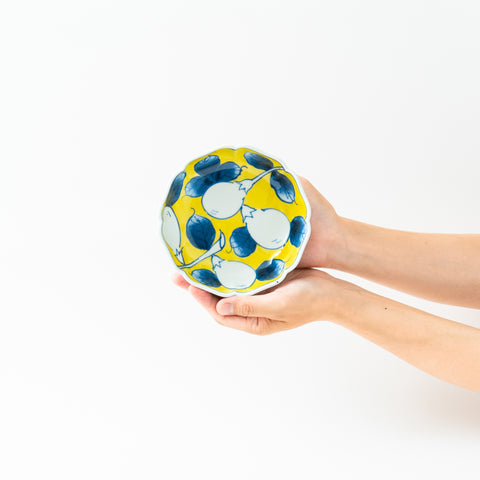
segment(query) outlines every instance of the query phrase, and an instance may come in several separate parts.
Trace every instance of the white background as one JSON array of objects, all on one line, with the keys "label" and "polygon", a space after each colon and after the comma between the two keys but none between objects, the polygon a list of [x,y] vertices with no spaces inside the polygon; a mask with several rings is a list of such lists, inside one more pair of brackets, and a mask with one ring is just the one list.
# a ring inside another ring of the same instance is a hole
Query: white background
[{"label": "white background", "polygon": [[[289,168],[311,180],[343,216],[393,228],[434,232],[480,232],[480,7],[477,1],[237,1],[2,1],[0,15],[0,479],[370,479],[479,478],[480,395],[436,380],[361,338],[330,323],[319,323],[267,337],[257,337],[218,326],[185,292],[171,285],[172,265],[160,240],[158,214],[171,178],[188,162],[219,147],[249,145],[286,162]],[[479,326],[479,311],[432,304],[343,274],[372,290],[448,318]]]}]

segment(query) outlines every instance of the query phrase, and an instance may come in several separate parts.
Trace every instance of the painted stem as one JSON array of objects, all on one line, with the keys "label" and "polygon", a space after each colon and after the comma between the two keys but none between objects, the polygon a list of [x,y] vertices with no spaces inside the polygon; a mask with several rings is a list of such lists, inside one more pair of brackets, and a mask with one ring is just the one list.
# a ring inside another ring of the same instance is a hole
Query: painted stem
[{"label": "painted stem", "polygon": [[214,243],[210,249],[201,255],[196,259],[190,263],[186,265],[179,266],[179,268],[184,269],[192,267],[196,265],[205,259],[214,255],[219,252],[224,248],[225,244],[225,235],[220,230],[220,238]]},{"label": "painted stem", "polygon": [[275,167],[273,168],[263,172],[252,179],[253,184],[268,174],[271,173],[276,170],[281,170],[284,168],[282,167]]},{"label": "painted stem", "polygon": [[175,255],[177,259],[178,259],[180,263],[184,264],[183,254],[182,253],[182,248],[181,250],[180,248],[175,250]]}]

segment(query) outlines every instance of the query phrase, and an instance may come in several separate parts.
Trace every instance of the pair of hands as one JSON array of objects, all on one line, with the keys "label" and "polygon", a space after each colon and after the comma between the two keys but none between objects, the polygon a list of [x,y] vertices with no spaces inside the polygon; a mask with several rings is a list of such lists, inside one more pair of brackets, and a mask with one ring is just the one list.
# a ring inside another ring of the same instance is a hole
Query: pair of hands
[{"label": "pair of hands", "polygon": [[305,178],[300,178],[311,207],[311,235],[298,266],[278,285],[255,295],[221,298],[190,285],[179,273],[174,278],[174,282],[185,289],[222,325],[260,335],[291,329],[316,320],[329,320],[360,335],[429,374],[456,385],[480,392],[480,329],[433,315],[368,291],[348,282],[333,277],[316,268],[331,268],[348,272],[418,297],[448,304],[480,309],[480,235],[423,233],[387,229],[340,217],[322,195]]},{"label": "pair of hands", "polygon": [[361,289],[352,284],[333,277],[322,271],[317,270],[313,267],[332,267],[335,263],[334,255],[337,246],[343,242],[342,219],[337,214],[331,204],[305,178],[299,177],[311,206],[311,234],[298,267],[287,275],[283,282],[276,286],[252,296],[237,296],[223,299],[190,284],[177,272],[173,277],[173,282],[190,293],[193,297],[219,324],[258,335],[264,335],[294,328],[316,320],[334,320],[342,316],[350,296]]}]

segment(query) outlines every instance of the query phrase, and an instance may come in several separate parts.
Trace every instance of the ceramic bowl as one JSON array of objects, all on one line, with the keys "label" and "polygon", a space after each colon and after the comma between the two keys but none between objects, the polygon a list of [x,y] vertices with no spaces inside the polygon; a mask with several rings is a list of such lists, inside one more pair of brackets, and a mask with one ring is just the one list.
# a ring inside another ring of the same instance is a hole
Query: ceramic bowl
[{"label": "ceramic bowl", "polygon": [[298,264],[310,234],[310,207],[300,182],[280,161],[250,148],[221,148],[190,162],[173,180],[161,211],[161,234],[175,265],[191,284],[222,297],[253,294],[279,283]]}]

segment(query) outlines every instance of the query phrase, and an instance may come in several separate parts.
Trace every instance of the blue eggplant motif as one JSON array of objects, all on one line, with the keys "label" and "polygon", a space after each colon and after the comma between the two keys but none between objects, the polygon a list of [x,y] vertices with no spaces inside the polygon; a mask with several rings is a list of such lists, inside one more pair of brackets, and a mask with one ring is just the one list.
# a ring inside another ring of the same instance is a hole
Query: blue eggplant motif
[{"label": "blue eggplant motif", "polygon": [[186,172],[182,170],[175,178],[170,188],[165,202],[165,206],[171,207],[178,199],[181,193],[181,192],[186,174]]},{"label": "blue eggplant motif", "polygon": [[291,221],[290,236],[290,240],[291,244],[298,248],[304,240],[306,235],[306,224],[305,219],[301,216],[297,216]]},{"label": "blue eggplant motif", "polygon": [[209,173],[215,169],[220,163],[220,159],[218,155],[208,155],[208,156],[199,161],[194,165],[194,169],[197,174],[201,175],[205,175]]},{"label": "blue eggplant motif", "polygon": [[244,157],[249,164],[258,169],[264,170],[268,170],[272,169],[274,165],[271,160],[257,153],[253,152],[248,152],[248,151],[244,153]]},{"label": "blue eggplant motif", "polygon": [[246,257],[250,255],[256,250],[257,244],[253,239],[248,231],[248,227],[245,226],[234,229],[230,238],[230,244],[233,249],[235,253],[238,257]]},{"label": "blue eggplant motif", "polygon": [[[229,182],[237,178],[241,174],[241,169],[235,162],[226,162],[222,164],[210,161],[210,163],[206,162],[205,166],[195,170],[196,172],[200,171],[202,174],[191,179],[186,185],[185,190],[186,195],[192,197],[200,197],[213,185],[220,182]],[[204,159],[197,163],[202,163],[205,159]]]},{"label": "blue eggplant motif", "polygon": [[211,271],[207,269],[196,269],[191,272],[192,277],[200,283],[210,287],[217,288],[221,286],[221,284],[216,274]]},{"label": "blue eggplant motif", "polygon": [[209,219],[194,213],[188,220],[186,224],[186,231],[188,239],[194,247],[203,250],[208,250],[212,245],[216,234],[215,229],[212,223]]},{"label": "blue eggplant motif", "polygon": [[265,261],[257,268],[256,272],[256,276],[259,281],[271,280],[279,276],[282,272],[285,264],[282,260],[278,259],[269,260]]},{"label": "blue eggplant motif", "polygon": [[279,199],[286,203],[291,203],[295,201],[295,190],[293,185],[289,178],[281,173],[277,171],[271,173],[270,184],[275,191]]}]

